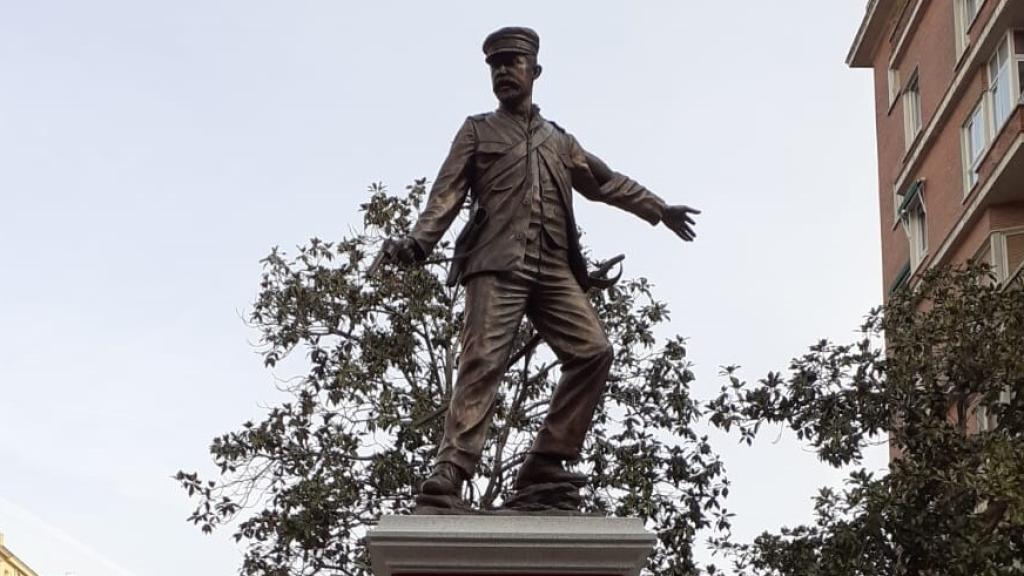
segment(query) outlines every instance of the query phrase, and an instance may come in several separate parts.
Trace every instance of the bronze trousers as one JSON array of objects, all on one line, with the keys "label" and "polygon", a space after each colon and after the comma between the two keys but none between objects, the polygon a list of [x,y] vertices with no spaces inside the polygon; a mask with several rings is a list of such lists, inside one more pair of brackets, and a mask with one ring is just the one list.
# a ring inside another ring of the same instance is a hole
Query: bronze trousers
[{"label": "bronze trousers", "polygon": [[585,293],[572,274],[565,251],[533,236],[522,266],[514,272],[482,273],[469,278],[466,284],[466,315],[461,337],[463,351],[436,461],[455,464],[471,477],[479,461],[491,420],[498,387],[505,372],[517,329],[525,313],[561,362],[561,378],[550,400],[549,409],[531,452],[568,460],[577,459],[604,389],[613,358],[611,346]]}]

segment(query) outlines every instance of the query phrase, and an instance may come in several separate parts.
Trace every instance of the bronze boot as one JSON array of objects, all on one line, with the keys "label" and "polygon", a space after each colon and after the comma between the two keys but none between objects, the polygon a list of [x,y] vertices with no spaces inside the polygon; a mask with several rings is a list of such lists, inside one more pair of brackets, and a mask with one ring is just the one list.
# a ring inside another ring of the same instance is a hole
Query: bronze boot
[{"label": "bronze boot", "polygon": [[462,470],[452,463],[446,462],[441,462],[436,464],[430,477],[422,483],[420,489],[421,493],[433,496],[448,496],[457,498],[461,497],[463,483],[466,479],[465,475]]},{"label": "bronze boot", "polygon": [[526,458],[518,473],[514,486],[515,490],[521,490],[527,487],[539,484],[570,484],[576,487],[583,487],[586,483],[586,476],[566,470],[561,459],[534,453],[529,453]]}]

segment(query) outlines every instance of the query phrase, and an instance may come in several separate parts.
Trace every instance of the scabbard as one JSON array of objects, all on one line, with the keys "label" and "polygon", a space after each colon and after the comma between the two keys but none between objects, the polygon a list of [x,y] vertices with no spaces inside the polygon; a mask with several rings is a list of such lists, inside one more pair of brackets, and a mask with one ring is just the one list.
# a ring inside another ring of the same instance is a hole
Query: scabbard
[{"label": "scabbard", "polygon": [[448,287],[454,286],[460,281],[464,268],[466,259],[474,249],[482,230],[488,219],[487,210],[479,206],[475,201],[470,208],[469,220],[457,237],[451,263],[446,281]]}]

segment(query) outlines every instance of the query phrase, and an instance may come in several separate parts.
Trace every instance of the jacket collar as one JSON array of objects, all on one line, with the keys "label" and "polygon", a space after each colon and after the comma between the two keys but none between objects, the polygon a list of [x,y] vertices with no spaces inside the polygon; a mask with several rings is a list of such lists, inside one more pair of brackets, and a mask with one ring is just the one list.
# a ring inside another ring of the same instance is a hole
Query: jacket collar
[{"label": "jacket collar", "polygon": [[[544,124],[544,119],[540,113],[540,108],[537,104],[532,104],[531,109],[530,124],[532,129],[535,130]],[[496,111],[495,114],[500,117],[522,125],[526,123],[526,119],[511,113],[505,110],[499,106]]]}]

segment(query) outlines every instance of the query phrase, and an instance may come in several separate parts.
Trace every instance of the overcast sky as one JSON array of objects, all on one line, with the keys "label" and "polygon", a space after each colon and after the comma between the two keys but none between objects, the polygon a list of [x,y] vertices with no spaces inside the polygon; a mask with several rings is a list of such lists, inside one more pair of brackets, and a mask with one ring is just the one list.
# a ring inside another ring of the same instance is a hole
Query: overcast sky
[{"label": "overcast sky", "polygon": [[[209,439],[261,414],[274,397],[273,374],[263,369],[242,319],[256,293],[260,260],[274,244],[290,248],[313,235],[336,240],[356,223],[367,185],[380,180],[399,190],[419,176],[433,177],[462,119],[495,106],[479,44],[487,33],[503,25],[528,25],[540,32],[543,74],[536,87],[536,103],[589,149],[668,200],[701,208],[697,242],[688,245],[626,213],[578,198],[577,214],[595,256],[627,253],[626,275],[649,277],[674,312],[670,332],[688,336],[698,378],[694,394],[706,400],[719,389],[718,366],[741,363],[748,379],[781,368],[821,337],[850,340],[865,313],[882,300],[871,74],[846,68],[844,58],[863,14],[865,0],[598,2],[415,2],[269,1],[7,0],[0,3],[0,528],[10,547],[43,576],[157,576],[235,574],[241,555],[226,533],[206,537],[185,521],[191,506],[170,476],[180,468],[207,470]],[[753,450],[719,440],[734,486],[729,501],[739,538],[809,519],[814,489],[841,477],[788,437],[769,429]],[[871,465],[883,467],[884,450],[877,450]]]}]

